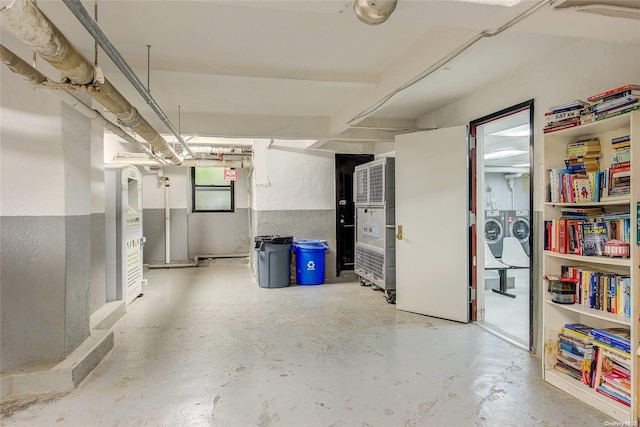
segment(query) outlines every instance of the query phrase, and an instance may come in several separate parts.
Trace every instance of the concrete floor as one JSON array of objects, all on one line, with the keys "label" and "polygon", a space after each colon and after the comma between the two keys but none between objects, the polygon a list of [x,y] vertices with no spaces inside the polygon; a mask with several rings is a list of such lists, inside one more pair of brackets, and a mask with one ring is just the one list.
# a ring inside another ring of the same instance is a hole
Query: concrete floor
[{"label": "concrete floor", "polygon": [[504,334],[520,344],[527,349],[529,345],[529,302],[530,298],[529,283],[529,269],[516,269],[512,270],[507,270],[507,277],[514,277],[515,287],[507,289],[509,293],[516,296],[516,298],[512,298],[493,292],[489,289],[485,289],[485,321]]},{"label": "concrete floor", "polygon": [[318,426],[600,426],[611,419],[540,380],[540,359],[472,324],[461,324],[399,311],[385,301],[383,294],[353,282],[261,290],[252,279],[246,260],[219,260],[208,267],[149,271],[145,295],[131,304],[126,315],[114,326],[116,346],[76,390],[65,396],[17,407],[2,420],[6,426]]}]

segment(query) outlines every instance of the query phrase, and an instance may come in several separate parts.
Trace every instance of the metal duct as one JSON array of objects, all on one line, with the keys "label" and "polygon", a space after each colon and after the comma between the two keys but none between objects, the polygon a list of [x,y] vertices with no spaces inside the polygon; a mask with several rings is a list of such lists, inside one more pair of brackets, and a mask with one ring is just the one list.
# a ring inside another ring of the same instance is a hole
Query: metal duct
[{"label": "metal duct", "polygon": [[[155,158],[157,161],[164,162],[164,160],[155,155],[151,150],[100,114],[97,110],[93,109],[66,91],[54,90],[52,92],[63,101],[87,117],[98,122],[101,125],[127,141],[135,145],[150,156]],[[48,78],[14,53],[0,44],[0,60],[13,72],[22,76],[28,81],[38,85],[42,84],[48,80]]]},{"label": "metal duct", "polygon": [[168,143],[164,139],[115,88],[106,78],[102,84],[94,80],[95,73],[93,65],[79,53],[59,30],[55,26],[35,5],[31,0],[0,0],[0,12],[6,16],[8,25],[5,25],[8,30],[53,66],[61,72],[72,82],[79,85],[86,85],[91,84],[95,87],[87,92],[118,118],[119,123],[132,129],[144,139],[150,143],[154,150],[172,163],[178,165],[182,160]]},{"label": "metal duct", "polygon": [[397,0],[353,0],[353,10],[358,19],[362,22],[369,25],[378,25],[386,21],[395,9],[397,4]]}]

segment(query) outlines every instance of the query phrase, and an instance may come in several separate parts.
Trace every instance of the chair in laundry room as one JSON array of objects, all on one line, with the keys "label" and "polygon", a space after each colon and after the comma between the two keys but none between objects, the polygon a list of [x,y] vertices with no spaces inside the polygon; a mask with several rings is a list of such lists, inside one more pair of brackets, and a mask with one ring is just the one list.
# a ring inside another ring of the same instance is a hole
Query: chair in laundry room
[{"label": "chair in laundry room", "polygon": [[515,237],[505,237],[503,240],[503,252],[501,262],[513,268],[530,268],[530,261],[519,240]]},{"label": "chair in laundry room", "polygon": [[487,287],[486,285],[488,280],[497,279],[499,280],[499,289],[491,288],[493,292],[514,298],[515,296],[507,292],[507,269],[513,268],[495,258],[487,242],[485,240],[485,250],[484,254],[485,258],[485,290]]}]

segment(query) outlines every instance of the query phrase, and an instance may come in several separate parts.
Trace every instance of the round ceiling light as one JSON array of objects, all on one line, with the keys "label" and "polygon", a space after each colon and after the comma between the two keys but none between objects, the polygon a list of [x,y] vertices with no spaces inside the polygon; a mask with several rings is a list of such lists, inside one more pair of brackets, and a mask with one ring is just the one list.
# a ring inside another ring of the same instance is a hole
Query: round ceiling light
[{"label": "round ceiling light", "polygon": [[369,25],[377,25],[385,22],[396,8],[397,0],[353,0],[353,6],[354,12],[360,21]]}]

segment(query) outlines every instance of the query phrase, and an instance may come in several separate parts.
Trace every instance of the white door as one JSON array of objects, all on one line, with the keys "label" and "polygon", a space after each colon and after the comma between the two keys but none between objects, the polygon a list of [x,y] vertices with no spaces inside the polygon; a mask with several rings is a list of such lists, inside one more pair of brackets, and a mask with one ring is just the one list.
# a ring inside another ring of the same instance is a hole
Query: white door
[{"label": "white door", "polygon": [[396,307],[401,310],[462,322],[469,322],[468,237],[468,155],[466,126],[401,135],[396,137],[396,224],[402,231],[396,242]]}]

